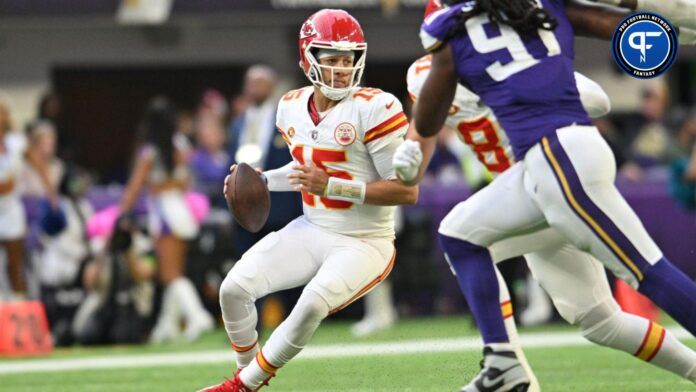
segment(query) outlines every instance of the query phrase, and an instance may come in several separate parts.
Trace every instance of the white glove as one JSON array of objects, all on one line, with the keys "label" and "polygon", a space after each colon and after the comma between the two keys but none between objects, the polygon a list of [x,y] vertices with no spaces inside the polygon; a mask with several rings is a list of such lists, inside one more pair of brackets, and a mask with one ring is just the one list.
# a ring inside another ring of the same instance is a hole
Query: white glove
[{"label": "white glove", "polygon": [[678,37],[680,46],[681,45],[696,45],[696,30],[694,30],[686,28],[680,28],[679,31],[679,35]]},{"label": "white glove", "polygon": [[392,162],[398,178],[404,182],[410,182],[416,178],[423,159],[423,155],[418,141],[406,140],[397,149],[394,154]]}]

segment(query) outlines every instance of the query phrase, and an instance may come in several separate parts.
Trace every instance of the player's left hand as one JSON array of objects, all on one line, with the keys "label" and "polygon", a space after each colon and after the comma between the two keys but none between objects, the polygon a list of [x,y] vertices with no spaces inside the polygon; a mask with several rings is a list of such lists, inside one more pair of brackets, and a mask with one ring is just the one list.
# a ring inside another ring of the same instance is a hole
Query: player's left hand
[{"label": "player's left hand", "polygon": [[412,140],[405,140],[396,150],[393,157],[393,164],[397,177],[403,182],[411,182],[417,177],[423,157],[419,142]]},{"label": "player's left hand", "polygon": [[295,186],[294,189],[297,191],[308,192],[320,196],[324,196],[324,193],[328,184],[329,176],[325,171],[317,167],[311,162],[306,165],[295,165],[291,168],[297,171],[288,175],[289,183]]}]

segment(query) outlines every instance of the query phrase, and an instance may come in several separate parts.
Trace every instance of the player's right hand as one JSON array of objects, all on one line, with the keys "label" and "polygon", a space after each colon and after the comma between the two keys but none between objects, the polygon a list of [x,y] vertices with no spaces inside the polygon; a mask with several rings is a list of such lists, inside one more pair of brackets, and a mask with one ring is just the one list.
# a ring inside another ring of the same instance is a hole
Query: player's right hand
[{"label": "player's right hand", "polygon": [[[224,180],[223,187],[223,194],[226,199],[228,195],[227,196],[228,190],[227,185],[230,175],[227,175]],[[266,179],[262,169],[260,168],[255,168],[255,170],[267,183],[267,179]],[[232,164],[229,169],[230,173],[234,172],[237,166],[237,164]]]},{"label": "player's right hand", "polygon": [[417,177],[423,157],[419,141],[407,140],[399,146],[395,152],[393,158],[393,164],[397,177],[403,182],[411,182]]}]

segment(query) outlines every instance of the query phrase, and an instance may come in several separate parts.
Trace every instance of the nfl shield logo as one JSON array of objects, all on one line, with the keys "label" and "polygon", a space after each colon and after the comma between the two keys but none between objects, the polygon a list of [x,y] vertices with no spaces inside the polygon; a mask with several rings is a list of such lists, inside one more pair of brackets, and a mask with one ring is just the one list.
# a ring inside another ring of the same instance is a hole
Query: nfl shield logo
[{"label": "nfl shield logo", "polygon": [[316,141],[318,138],[318,131],[316,130],[312,130],[310,133],[310,138],[311,136],[312,140]]}]

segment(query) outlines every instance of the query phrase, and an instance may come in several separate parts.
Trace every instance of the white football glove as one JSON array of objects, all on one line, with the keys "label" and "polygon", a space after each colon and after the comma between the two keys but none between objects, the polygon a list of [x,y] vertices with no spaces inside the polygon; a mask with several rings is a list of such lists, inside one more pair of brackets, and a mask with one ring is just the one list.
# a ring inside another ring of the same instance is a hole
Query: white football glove
[{"label": "white football glove", "polygon": [[408,182],[412,181],[417,177],[423,157],[419,141],[407,140],[396,149],[393,158],[393,165],[397,176],[401,181]]},{"label": "white football glove", "polygon": [[686,28],[680,28],[679,31],[679,44],[682,45],[696,45],[696,30],[694,30]]}]

